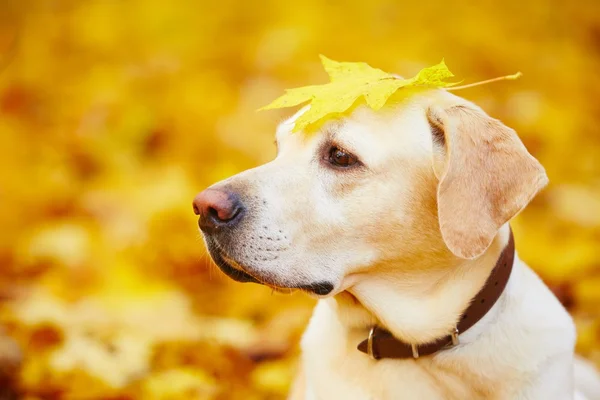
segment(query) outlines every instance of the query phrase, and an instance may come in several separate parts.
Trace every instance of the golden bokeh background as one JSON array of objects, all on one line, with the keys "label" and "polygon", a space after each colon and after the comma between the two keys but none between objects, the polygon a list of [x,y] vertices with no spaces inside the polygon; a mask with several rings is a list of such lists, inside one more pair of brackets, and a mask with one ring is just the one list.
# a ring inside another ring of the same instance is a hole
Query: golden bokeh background
[{"label": "golden bokeh background", "polygon": [[0,225],[0,399],[283,399],[294,372],[298,341],[314,302],[302,294],[280,295],[258,285],[230,282],[208,261],[191,208],[192,197],[207,185],[274,157],[273,128],[287,112],[254,112],[290,87],[327,82],[317,54],[343,61],[364,61],[383,70],[409,76],[444,57],[450,69],[467,83],[522,71],[523,79],[464,90],[461,94],[517,130],[532,153],[546,166],[551,183],[513,224],[521,257],[539,272],[573,314],[579,329],[578,351],[600,363],[600,129],[600,4],[597,0],[563,1],[554,0],[454,2],[346,1],[285,1],[97,0],[1,0],[0,5]]}]

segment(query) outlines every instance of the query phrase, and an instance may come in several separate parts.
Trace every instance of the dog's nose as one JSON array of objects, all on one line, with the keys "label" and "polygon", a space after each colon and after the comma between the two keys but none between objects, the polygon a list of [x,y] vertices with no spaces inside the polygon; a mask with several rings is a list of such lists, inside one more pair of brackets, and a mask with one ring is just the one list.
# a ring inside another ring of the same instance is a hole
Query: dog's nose
[{"label": "dog's nose", "polygon": [[202,230],[208,230],[220,227],[235,225],[240,219],[244,208],[242,203],[236,193],[215,189],[207,189],[200,193],[194,198],[193,203],[194,213],[200,216],[199,221],[199,225]]}]

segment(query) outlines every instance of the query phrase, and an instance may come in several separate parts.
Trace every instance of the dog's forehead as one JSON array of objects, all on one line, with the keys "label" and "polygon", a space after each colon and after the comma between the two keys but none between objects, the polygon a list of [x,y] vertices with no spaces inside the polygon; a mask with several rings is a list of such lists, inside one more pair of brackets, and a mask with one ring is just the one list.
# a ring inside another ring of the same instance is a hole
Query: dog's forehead
[{"label": "dog's forehead", "polygon": [[[429,126],[422,103],[417,101],[412,101],[399,105],[387,107],[376,112],[365,106],[359,106],[348,116],[326,122],[319,131],[310,134],[329,139],[348,150],[357,153],[366,162],[370,162],[369,158],[381,159],[382,153],[389,153],[392,149],[396,155],[416,156],[430,153],[432,145]],[[311,107],[306,106],[279,125],[276,132],[276,139],[280,143],[293,136],[301,136],[302,133],[296,134],[292,132],[296,120]]]}]

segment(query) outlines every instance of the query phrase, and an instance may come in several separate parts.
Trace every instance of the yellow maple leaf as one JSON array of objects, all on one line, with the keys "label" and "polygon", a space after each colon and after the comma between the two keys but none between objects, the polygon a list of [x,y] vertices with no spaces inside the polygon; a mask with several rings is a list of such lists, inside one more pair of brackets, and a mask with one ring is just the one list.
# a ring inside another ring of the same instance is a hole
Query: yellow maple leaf
[{"label": "yellow maple leaf", "polygon": [[350,108],[358,98],[363,97],[370,108],[377,110],[383,107],[392,94],[401,88],[411,87],[438,88],[449,87],[457,83],[446,82],[447,79],[454,76],[448,69],[443,60],[438,64],[421,70],[414,78],[404,79],[372,67],[362,62],[338,62],[321,55],[321,61],[330,78],[330,82],[326,84],[308,86],[286,90],[286,94],[259,110],[263,110],[292,107],[310,101],[310,109],[297,119],[293,131],[299,131],[331,114],[344,112]]}]

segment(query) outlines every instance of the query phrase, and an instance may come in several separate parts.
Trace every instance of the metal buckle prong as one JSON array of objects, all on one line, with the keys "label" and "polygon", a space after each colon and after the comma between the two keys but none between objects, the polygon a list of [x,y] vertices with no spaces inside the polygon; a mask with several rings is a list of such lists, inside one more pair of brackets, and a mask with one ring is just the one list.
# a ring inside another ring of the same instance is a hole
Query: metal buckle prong
[{"label": "metal buckle prong", "polygon": [[412,344],[411,343],[412,354],[414,359],[418,359],[419,358],[418,345]]},{"label": "metal buckle prong", "polygon": [[378,359],[374,356],[373,351],[373,337],[375,326],[373,326],[370,331],[368,336],[367,349],[368,354],[371,358],[375,360]]},{"label": "metal buckle prong", "polygon": [[458,335],[459,335],[458,327],[457,329],[456,327],[452,333],[451,332],[452,346],[456,346],[460,343]]}]

